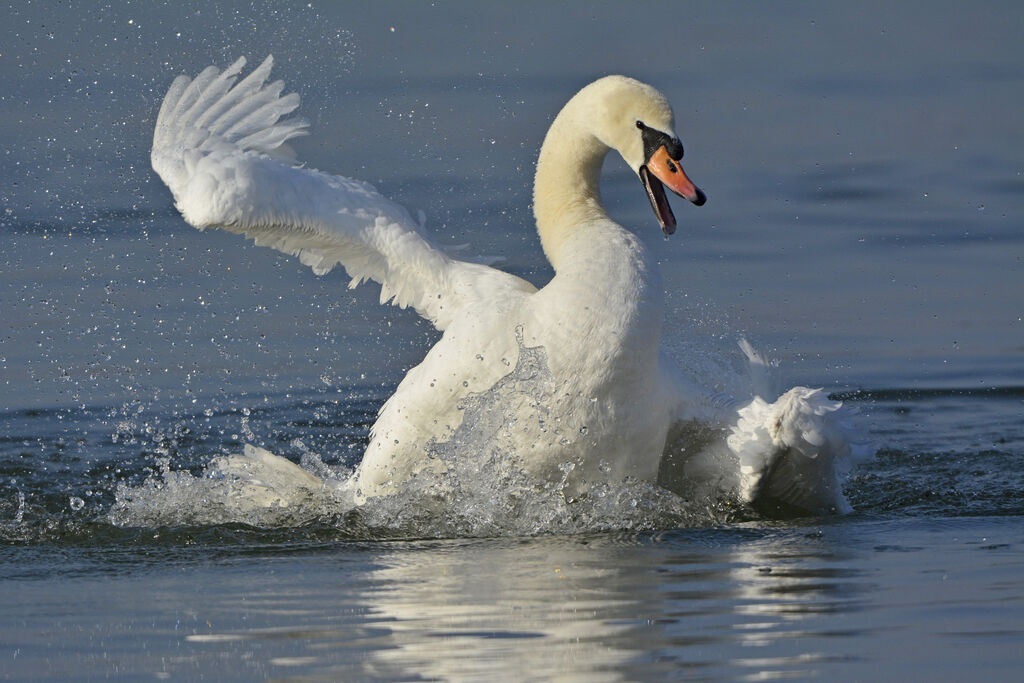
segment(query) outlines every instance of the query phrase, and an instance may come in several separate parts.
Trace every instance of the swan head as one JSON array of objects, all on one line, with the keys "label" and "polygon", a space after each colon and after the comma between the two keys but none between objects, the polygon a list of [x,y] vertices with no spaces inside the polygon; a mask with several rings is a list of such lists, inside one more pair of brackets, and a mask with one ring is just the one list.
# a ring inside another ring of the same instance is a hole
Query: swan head
[{"label": "swan head", "polygon": [[706,202],[706,196],[689,178],[682,167],[683,145],[674,131],[674,114],[666,97],[653,87],[631,78],[620,76],[608,76],[593,83],[581,92],[593,90],[588,99],[601,104],[595,108],[591,125],[593,132],[604,144],[618,151],[626,163],[638,174],[659,224],[666,235],[675,233],[676,221],[666,196],[665,187],[699,207]]}]

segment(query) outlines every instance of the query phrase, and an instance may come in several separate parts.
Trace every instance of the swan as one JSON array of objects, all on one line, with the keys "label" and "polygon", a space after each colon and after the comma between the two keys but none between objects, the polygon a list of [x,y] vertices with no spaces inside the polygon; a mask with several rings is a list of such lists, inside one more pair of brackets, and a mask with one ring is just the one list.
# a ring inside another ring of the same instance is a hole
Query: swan
[{"label": "swan", "polygon": [[[443,334],[420,364],[411,369],[381,408],[366,451],[349,483],[358,502],[395,493],[410,478],[448,466],[431,451],[454,437],[464,420],[466,401],[503,386],[526,357],[539,358],[546,381],[542,407],[530,392],[493,392],[486,413],[497,417],[510,461],[537,480],[560,480],[576,494],[597,481],[634,480],[656,482],[666,448],[688,424],[724,427],[737,467],[738,492],[749,502],[772,500],[812,511],[847,510],[837,480],[851,452],[842,427],[832,423],[838,406],[818,392],[798,386],[781,397],[759,396],[737,412],[686,379],[662,347],[663,288],[655,258],[634,234],[610,219],[602,204],[598,178],[605,156],[614,149],[638,177],[663,233],[672,235],[677,225],[664,188],[701,207],[707,199],[682,168],[683,149],[668,100],[653,87],[625,76],[605,76],[582,88],[556,116],[543,142],[536,167],[533,206],[540,242],[555,275],[541,288],[497,268],[453,258],[431,240],[419,221],[366,183],[299,166],[287,141],[307,133],[308,123],[289,116],[299,105],[298,94],[282,95],[282,81],[268,82],[273,60],[270,56],[241,80],[244,57],[222,71],[211,65],[193,78],[178,75],[165,95],[155,126],[151,160],[185,221],[200,230],[219,227],[295,257],[321,275],[340,263],[355,286],[369,279],[381,284],[380,302],[413,308]],[[256,464],[265,480],[277,457],[262,450]],[[279,470],[287,476],[290,463],[279,458]],[[764,363],[750,350],[752,368]]]}]

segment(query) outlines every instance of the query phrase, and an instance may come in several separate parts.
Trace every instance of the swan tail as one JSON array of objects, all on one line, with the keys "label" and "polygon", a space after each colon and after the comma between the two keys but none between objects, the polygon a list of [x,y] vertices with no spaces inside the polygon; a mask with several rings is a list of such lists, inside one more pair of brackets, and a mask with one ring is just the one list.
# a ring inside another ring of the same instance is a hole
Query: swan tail
[{"label": "swan tail", "polygon": [[167,184],[184,219],[198,229],[217,228],[245,235],[256,243],[292,255],[321,275],[340,263],[349,275],[353,287],[368,279],[381,283],[381,302],[412,307],[442,331],[467,302],[489,294],[533,288],[519,279],[483,265],[454,260],[425,237],[420,224],[404,208],[382,196],[370,184],[297,166],[287,141],[307,133],[307,122],[291,116],[300,104],[298,94],[282,95],[282,81],[268,82],[273,61],[270,56],[246,76],[240,78],[245,59],[240,59],[222,71],[210,66],[193,78],[181,75],[173,81],[162,104],[155,127],[151,157],[153,168]]},{"label": "swan tail", "polygon": [[838,402],[828,399],[820,388],[793,387],[772,404],[757,396],[739,411],[739,417],[727,439],[728,447],[739,457],[741,498],[760,512],[774,516],[810,514],[844,514],[852,511],[841,487],[852,465],[870,456],[871,448],[853,441],[853,430],[845,419],[849,412]]}]

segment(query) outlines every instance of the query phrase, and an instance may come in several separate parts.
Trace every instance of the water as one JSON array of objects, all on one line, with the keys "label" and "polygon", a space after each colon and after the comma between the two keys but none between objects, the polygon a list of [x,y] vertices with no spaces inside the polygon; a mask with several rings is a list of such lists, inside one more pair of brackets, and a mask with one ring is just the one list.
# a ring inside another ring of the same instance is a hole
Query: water
[{"label": "water", "polygon": [[[16,679],[166,678],[485,679],[839,678],[1015,679],[1024,655],[1024,419],[1022,100],[1024,11],[1017,5],[749,5],[604,7],[583,3],[526,11],[512,6],[339,8],[271,3],[108,5],[87,13],[13,2],[1,9],[0,226],[6,246],[0,260],[0,676]],[[731,505],[679,510],[650,490],[615,491],[606,507],[540,506],[550,524],[542,535],[398,504],[364,513],[336,513],[325,500],[296,518],[211,520],[202,475],[211,458],[255,443],[325,475],[357,464],[376,409],[436,335],[411,312],[379,308],[373,287],[349,291],[340,271],[318,278],[293,260],[182,224],[147,160],[157,103],[174,75],[272,52],[277,76],[300,94],[315,135],[294,145],[311,166],[368,179],[391,197],[425,213],[437,238],[481,255],[505,255],[504,268],[541,284],[548,275],[527,208],[533,160],[550,118],[573,91],[598,74],[621,71],[657,84],[674,101],[690,174],[710,196],[702,209],[676,205],[680,231],[664,242],[631,172],[610,160],[602,187],[612,215],[639,230],[662,260],[675,355],[717,372],[723,392],[740,365],[734,342],[743,334],[780,362],[785,382],[821,386],[859,410],[858,426],[881,450],[849,479],[850,517],[770,521]],[[200,482],[150,519],[118,517],[124,489],[165,485],[169,469]]]}]

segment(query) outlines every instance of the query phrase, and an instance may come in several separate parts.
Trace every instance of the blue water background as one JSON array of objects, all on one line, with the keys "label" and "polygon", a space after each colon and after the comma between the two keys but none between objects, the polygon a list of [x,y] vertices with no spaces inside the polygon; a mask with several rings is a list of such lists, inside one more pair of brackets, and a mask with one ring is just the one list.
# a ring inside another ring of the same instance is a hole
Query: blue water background
[{"label": "blue water background", "polygon": [[[1016,2],[786,3],[260,3],[6,3],[0,10],[0,605],[0,679],[169,678],[439,679],[738,680],[773,678],[1016,680],[1024,657],[1024,151],[1024,5]],[[861,410],[860,429],[881,448],[877,460],[855,472],[848,492],[857,512],[842,519],[750,520],[702,528],[519,539],[380,539],[341,524],[267,530],[241,526],[117,528],[105,521],[117,486],[151,477],[159,455],[195,472],[213,455],[255,442],[297,460],[304,450],[355,463],[377,406],[437,336],[414,313],[379,307],[374,285],[350,291],[342,271],[318,277],[293,260],[220,232],[199,233],[183,223],[147,160],[155,113],[173,76],[270,53],[276,58],[275,75],[300,95],[313,134],[294,145],[309,166],[374,182],[385,195],[424,213],[438,241],[504,260],[501,266],[541,284],[551,275],[535,235],[529,203],[534,159],[550,119],[573,92],[597,76],[618,71],[653,83],[674,102],[688,172],[710,197],[701,209],[675,202],[680,231],[664,240],[634,174],[614,157],[606,165],[602,188],[611,215],[635,229],[661,260],[669,303],[666,328],[674,355],[740,369],[735,342],[742,335],[779,360],[785,382],[824,386]]]},{"label": "blue water background", "polygon": [[680,233],[663,242],[630,170],[617,159],[607,162],[603,189],[612,214],[641,233],[661,258],[670,300],[669,329],[683,342],[730,345],[742,333],[783,361],[789,380],[841,387],[986,387],[1024,384],[1024,256],[1021,104],[1024,48],[1017,38],[1024,14],[1016,3],[942,6],[911,3],[820,7],[813,5],[601,5],[305,7],[188,4],[102,5],[92,12],[61,12],[46,3],[8,6],[3,24],[0,221],[6,244],[0,264],[2,407],[63,406],[173,398],[215,402],[224,390],[274,391],[318,382],[391,381],[419,358],[434,335],[411,314],[378,311],[372,286],[349,294],[341,271],[317,279],[297,263],[228,235],[195,233],[176,217],[169,194],[149,168],[148,149],[156,108],[172,76],[247,55],[253,62],[273,52],[278,76],[300,95],[314,134],[297,142],[298,153],[313,167],[374,181],[385,194],[425,214],[438,239],[480,254],[505,256],[504,267],[542,283],[550,274],[533,231],[529,206],[533,163],[548,122],[570,93],[596,76],[620,71],[654,83],[675,103],[688,171],[709,194],[707,207],[677,205]]}]

